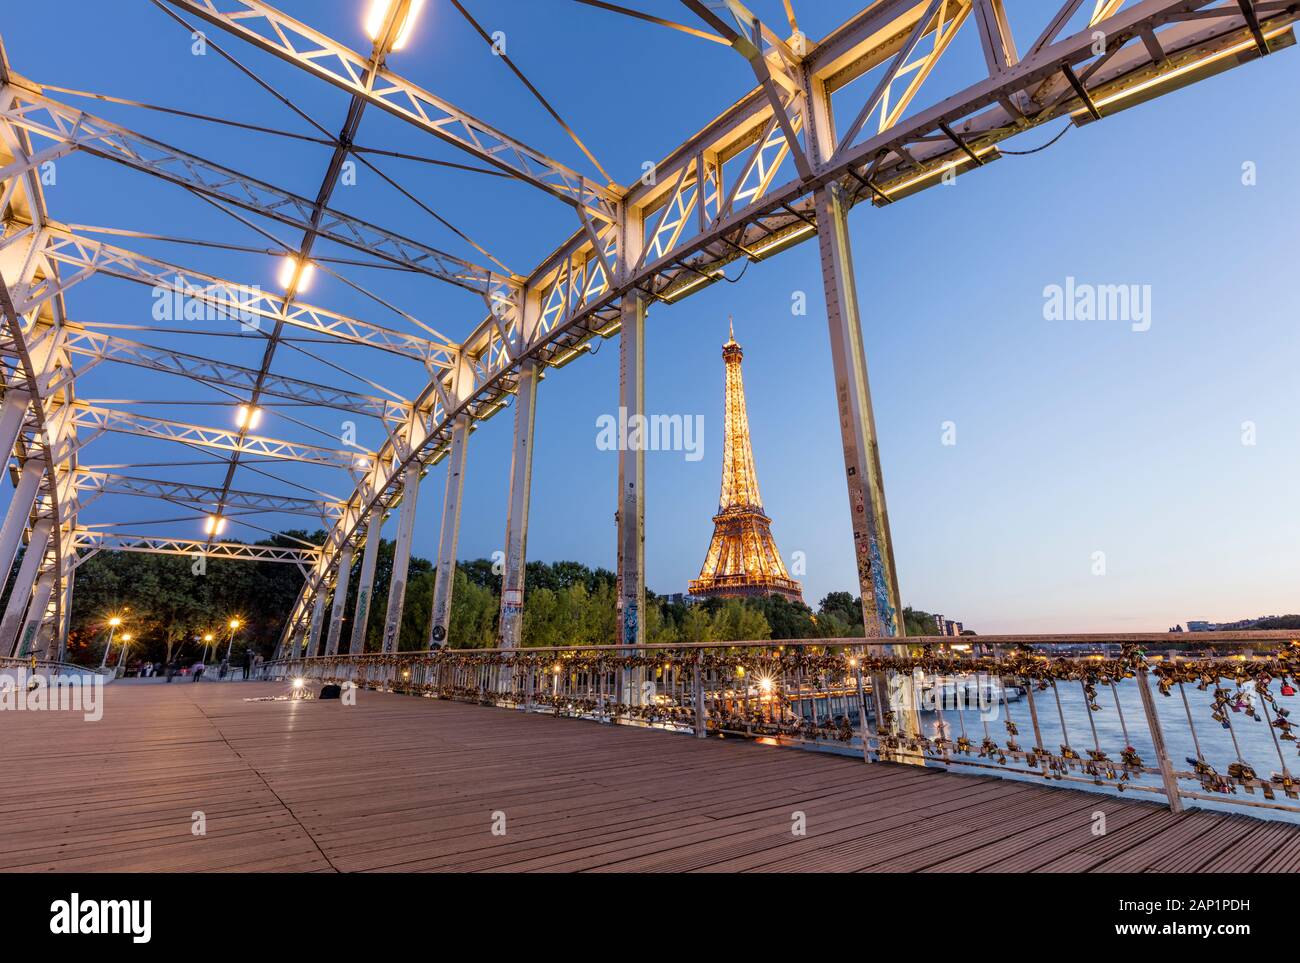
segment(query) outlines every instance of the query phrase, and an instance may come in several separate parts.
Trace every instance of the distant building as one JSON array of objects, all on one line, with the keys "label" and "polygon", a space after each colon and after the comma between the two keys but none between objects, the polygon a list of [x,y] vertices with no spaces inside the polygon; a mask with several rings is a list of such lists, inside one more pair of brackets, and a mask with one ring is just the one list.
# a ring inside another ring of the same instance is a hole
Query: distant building
[{"label": "distant building", "polygon": [[934,614],[933,617],[937,627],[937,634],[942,636],[948,634],[946,629],[947,621],[943,615],[939,614]]},{"label": "distant building", "polygon": [[1194,620],[1190,620],[1186,623],[1188,632],[1201,632],[1216,631],[1219,625],[1206,621]]}]

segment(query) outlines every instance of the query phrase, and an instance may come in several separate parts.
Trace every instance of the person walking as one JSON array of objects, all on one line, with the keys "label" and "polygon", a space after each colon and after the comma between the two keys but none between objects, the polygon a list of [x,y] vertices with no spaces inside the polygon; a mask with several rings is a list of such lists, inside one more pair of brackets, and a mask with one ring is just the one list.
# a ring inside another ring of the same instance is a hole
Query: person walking
[{"label": "person walking", "polygon": [[249,680],[254,656],[251,647],[246,647],[243,660],[243,676],[244,680]]},{"label": "person walking", "polygon": [[193,668],[194,682],[199,682],[205,669],[204,661],[200,660],[194,664]]},{"label": "person walking", "polygon": [[177,662],[177,658],[173,656],[166,666],[166,679],[167,683],[171,683],[177,671],[178,666]]}]

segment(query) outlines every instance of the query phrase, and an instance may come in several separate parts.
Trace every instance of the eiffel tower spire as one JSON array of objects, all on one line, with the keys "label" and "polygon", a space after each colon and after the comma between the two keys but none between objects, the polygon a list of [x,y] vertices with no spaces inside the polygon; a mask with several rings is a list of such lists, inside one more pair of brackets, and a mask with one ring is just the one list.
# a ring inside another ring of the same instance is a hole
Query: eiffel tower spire
[{"label": "eiffel tower spire", "polygon": [[719,512],[714,516],[715,530],[699,577],[689,583],[689,594],[698,597],[720,597],[781,595],[793,601],[803,602],[799,583],[789,578],[770,530],[770,519],[764,514],[753,458],[741,370],[743,351],[734,338],[734,324],[729,318],[729,339],[723,346],[722,355],[725,365],[725,434]]}]

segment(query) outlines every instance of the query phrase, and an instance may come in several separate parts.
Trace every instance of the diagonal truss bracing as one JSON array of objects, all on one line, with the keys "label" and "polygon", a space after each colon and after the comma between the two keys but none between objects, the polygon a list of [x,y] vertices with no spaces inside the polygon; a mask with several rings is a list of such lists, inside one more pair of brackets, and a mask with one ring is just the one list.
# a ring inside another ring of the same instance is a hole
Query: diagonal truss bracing
[{"label": "diagonal truss bracing", "polygon": [[258,545],[248,545],[224,541],[208,542],[162,537],[111,534],[78,529],[73,535],[71,547],[81,555],[81,561],[98,551],[105,550],[253,561],[283,562],[307,565],[317,560],[319,552],[307,548]]},{"label": "diagonal truss bracing", "polygon": [[[330,449],[224,429],[186,423],[77,402],[71,408],[73,426],[92,437],[104,430],[175,442],[214,450],[237,452],[273,459],[299,462],[356,471],[368,468],[376,457],[375,453],[357,449]],[[80,443],[83,447],[88,442],[83,438]]]},{"label": "diagonal truss bracing", "polygon": [[[158,499],[205,511],[212,511],[222,500],[222,489],[191,483],[127,476],[86,468],[77,468],[73,487],[82,497],[97,494],[129,495]],[[225,504],[230,507],[255,512],[296,514],[323,519],[335,519],[342,513],[342,503],[307,499],[276,494],[230,490],[225,493]]]}]

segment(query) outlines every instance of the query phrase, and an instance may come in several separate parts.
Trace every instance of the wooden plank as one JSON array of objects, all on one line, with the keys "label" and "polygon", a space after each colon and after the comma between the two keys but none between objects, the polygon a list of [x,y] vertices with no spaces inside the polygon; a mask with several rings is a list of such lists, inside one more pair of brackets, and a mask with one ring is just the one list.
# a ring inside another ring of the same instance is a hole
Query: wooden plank
[{"label": "wooden plank", "polygon": [[[6,713],[0,753],[0,869],[15,871],[517,871],[678,872],[922,870],[931,872],[1076,871],[1295,871],[1300,869],[1300,826],[1202,810],[1176,816],[1152,802],[1021,781],[888,764],[866,765],[854,756],[775,748],[737,739],[699,741],[688,735],[371,692],[360,692],[357,705],[246,701],[285,690],[265,683],[155,683],[144,681],[109,685],[103,720],[89,724],[72,712]],[[191,814],[206,813],[207,835],[191,835]],[[1092,836],[1092,814],[1106,813],[1107,834]],[[795,810],[805,814],[807,835],[791,833]],[[507,835],[491,832],[495,812],[506,813]]]}]

